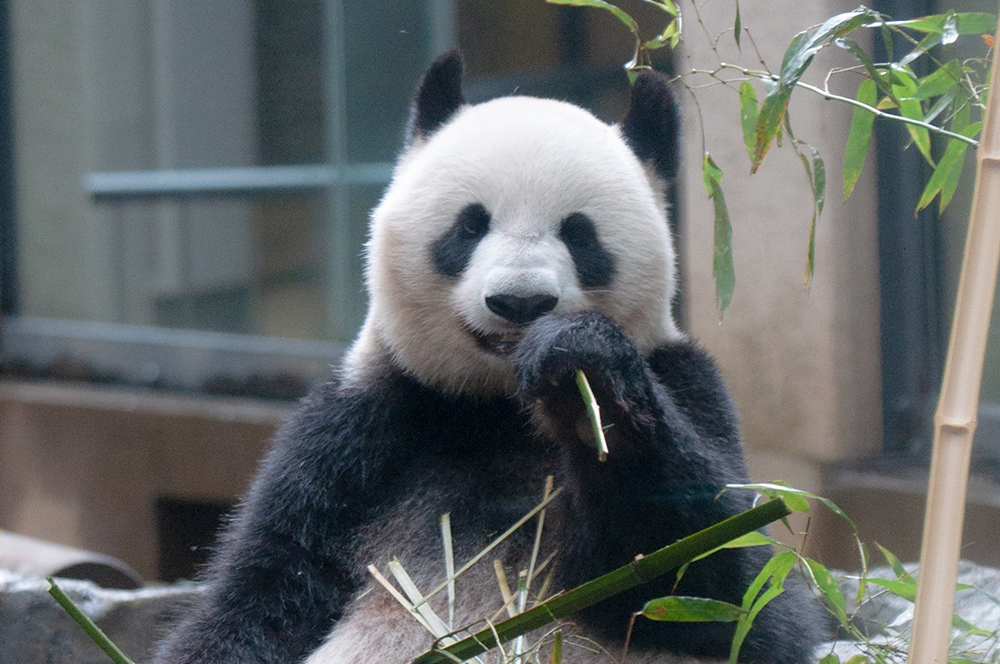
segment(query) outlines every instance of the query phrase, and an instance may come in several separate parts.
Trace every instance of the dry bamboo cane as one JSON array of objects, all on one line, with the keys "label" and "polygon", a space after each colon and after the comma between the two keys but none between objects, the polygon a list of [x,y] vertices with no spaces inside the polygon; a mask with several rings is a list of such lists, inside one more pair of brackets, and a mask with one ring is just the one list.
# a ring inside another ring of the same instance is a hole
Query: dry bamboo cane
[{"label": "dry bamboo cane", "polygon": [[948,352],[940,396],[935,416],[935,430],[914,616],[908,662],[912,664],[947,664],[961,543],[968,475],[991,312],[1000,261],[1000,84],[998,80],[1000,48],[995,48],[986,114],[977,155],[977,175]]}]

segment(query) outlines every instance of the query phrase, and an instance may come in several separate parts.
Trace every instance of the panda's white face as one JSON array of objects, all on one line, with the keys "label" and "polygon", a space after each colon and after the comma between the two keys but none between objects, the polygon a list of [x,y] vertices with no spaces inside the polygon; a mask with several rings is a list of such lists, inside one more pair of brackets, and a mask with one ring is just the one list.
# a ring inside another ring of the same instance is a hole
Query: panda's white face
[{"label": "panda's white face", "polygon": [[513,393],[517,385],[509,355],[529,322],[548,312],[600,311],[616,320],[643,353],[680,335],[669,312],[675,285],[674,256],[660,183],[633,153],[617,127],[606,125],[582,109],[564,102],[511,96],[459,109],[436,131],[415,141],[400,158],[392,183],[373,213],[367,272],[371,303],[365,326],[347,361],[348,372],[363,370],[373,353],[386,352],[403,368],[423,382],[451,391],[485,395]]}]

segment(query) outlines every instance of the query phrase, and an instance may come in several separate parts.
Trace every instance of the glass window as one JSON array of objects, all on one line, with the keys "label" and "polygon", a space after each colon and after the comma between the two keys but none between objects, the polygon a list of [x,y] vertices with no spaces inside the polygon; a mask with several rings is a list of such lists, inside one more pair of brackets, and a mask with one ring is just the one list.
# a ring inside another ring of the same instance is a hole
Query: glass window
[{"label": "glass window", "polygon": [[[931,172],[916,150],[906,149],[910,143],[906,130],[894,123],[877,124],[880,232],[879,236],[882,289],[882,337],[885,441],[887,451],[928,459],[933,432],[932,426],[943,370],[971,201],[975,167],[973,150],[968,151],[960,187],[947,210],[939,216],[936,202],[914,218],[913,211]],[[994,305],[981,392],[974,456],[981,462],[996,463],[1000,458],[1000,310]],[[877,10],[899,19],[950,11],[995,13],[996,5],[985,0],[967,0],[957,3],[938,0],[883,0],[874,5]],[[964,38],[948,47],[947,58],[982,57],[982,43],[973,38]],[[897,49],[906,49],[907,45],[900,43]]]},{"label": "glass window", "polygon": [[549,95],[582,103],[607,119],[619,119],[627,101],[621,65],[630,56],[630,38],[609,14],[533,3],[499,3],[488,0],[426,0],[422,2],[319,0],[148,0],[126,3],[96,0],[67,11],[59,0],[8,0],[11,34],[8,65],[13,94],[9,116],[0,115],[14,138],[14,184],[3,188],[17,201],[0,248],[15,256],[17,282],[5,277],[3,361],[37,374],[69,358],[99,376],[198,388],[211,380],[200,367],[255,366],[232,358],[241,353],[268,355],[256,364],[318,379],[360,326],[366,307],[361,267],[368,215],[388,181],[402,141],[412,89],[431,59],[458,43],[467,60],[466,93],[471,102],[510,93]]}]

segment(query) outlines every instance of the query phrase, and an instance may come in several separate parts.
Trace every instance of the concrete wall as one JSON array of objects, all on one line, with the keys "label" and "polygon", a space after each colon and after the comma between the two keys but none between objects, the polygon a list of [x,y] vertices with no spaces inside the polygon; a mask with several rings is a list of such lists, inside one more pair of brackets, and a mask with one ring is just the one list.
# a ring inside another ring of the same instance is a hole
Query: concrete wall
[{"label": "concrete wall", "polygon": [[155,502],[160,498],[230,502],[243,493],[277,424],[288,416],[292,408],[244,400],[168,395],[113,388],[9,382],[0,382],[0,527],[25,535],[122,558],[149,580],[158,576],[158,545]]}]

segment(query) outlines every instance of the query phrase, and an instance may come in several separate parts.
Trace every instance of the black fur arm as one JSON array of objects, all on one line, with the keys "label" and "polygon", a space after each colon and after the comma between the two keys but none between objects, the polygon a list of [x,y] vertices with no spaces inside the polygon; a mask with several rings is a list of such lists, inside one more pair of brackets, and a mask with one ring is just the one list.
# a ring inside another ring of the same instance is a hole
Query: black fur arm
[{"label": "black fur arm", "polygon": [[[728,493],[715,499],[727,483],[747,481],[734,410],[711,360],[694,345],[683,342],[657,349],[648,359],[641,357],[619,326],[608,317],[593,312],[544,317],[532,325],[520,345],[517,357],[522,396],[532,408],[536,422],[552,438],[561,443],[572,467],[575,492],[598,521],[594,526],[623,537],[602,537],[625,557],[649,551],[749,507],[749,496]],[[589,429],[582,425],[585,412],[575,381],[575,370],[582,369],[588,377],[600,405],[610,451],[607,462],[599,461]]]},{"label": "black fur arm", "polygon": [[[680,342],[661,347],[644,359],[614,321],[597,313],[581,313],[541,318],[528,329],[517,356],[522,396],[529,404],[539,428],[563,447],[575,521],[561,541],[564,585],[575,585],[628,562],[637,554],[648,553],[752,506],[748,492],[722,491],[727,483],[747,482],[735,411],[711,359],[692,343]],[[771,553],[768,547],[723,551],[692,565],[675,591],[673,573],[597,605],[585,614],[588,621],[622,637],[630,616],[650,598],[674,594],[708,597],[740,604],[743,593]],[[743,648],[741,661],[787,664],[808,662],[820,622],[793,579],[786,594],[760,615]],[[699,656],[726,657],[733,632],[733,623],[656,623],[643,619],[637,623],[632,642],[639,646],[659,646]],[[577,368],[584,371],[595,390],[608,440],[608,461],[599,462],[574,377]],[[788,614],[803,616],[801,624]],[[797,634],[780,633],[797,628]]]},{"label": "black fur arm", "polygon": [[350,554],[352,532],[379,507],[385,478],[395,475],[407,462],[410,451],[406,391],[393,382],[348,396],[332,383],[314,394],[302,410],[278,432],[273,446],[236,517],[224,535],[206,575],[205,593],[158,649],[154,662],[165,664],[294,664],[316,648],[335,622],[359,584]]}]

